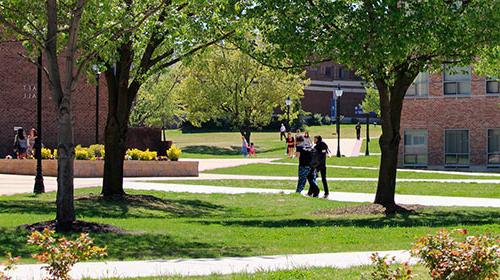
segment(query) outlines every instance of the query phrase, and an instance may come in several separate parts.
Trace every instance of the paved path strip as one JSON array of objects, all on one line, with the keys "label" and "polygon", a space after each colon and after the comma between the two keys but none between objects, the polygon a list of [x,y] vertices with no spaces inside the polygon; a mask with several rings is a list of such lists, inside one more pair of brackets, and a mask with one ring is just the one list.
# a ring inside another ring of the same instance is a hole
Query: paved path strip
[{"label": "paved path strip", "polygon": [[[398,172],[405,172],[422,173],[441,174],[454,175],[475,176],[479,176],[500,177],[500,173],[496,173],[490,172],[491,173],[483,172],[484,173],[476,172],[467,172],[449,171],[431,170],[409,169],[397,169]],[[327,167],[332,168],[348,169],[365,170],[379,170],[379,168],[375,167],[350,166],[349,166],[327,165]],[[268,164],[279,165],[284,165],[297,166],[297,163],[279,162],[271,162]]]},{"label": "paved path strip", "polygon": [[[91,278],[99,279],[104,278],[119,277],[123,278],[130,277],[187,276],[205,276],[216,274],[253,273],[265,271],[287,270],[305,268],[331,267],[339,269],[371,264],[370,257],[374,252],[352,252],[348,253],[336,253],[304,254],[246,257],[234,257],[211,259],[187,259],[144,261],[120,261],[79,263],[75,265],[71,272],[72,279]],[[45,271],[41,269],[42,265],[19,265],[10,275],[15,279],[44,279],[47,275]],[[380,251],[380,255],[394,256],[398,262],[405,262],[416,263],[416,259],[411,258],[408,251]]]},{"label": "paved path strip", "polygon": [[[171,192],[188,193],[217,194],[243,194],[250,193],[273,194],[280,194],[278,193],[289,194],[294,193],[294,190],[287,189],[287,190],[274,189],[252,188],[227,187],[219,186],[191,185],[141,182],[125,182],[125,189],[144,190],[151,190]],[[500,199],[486,198],[474,198],[456,197],[434,196],[404,195],[397,194],[395,198],[398,204],[418,204],[426,206],[451,206],[474,207],[493,207],[500,208]],[[332,192],[328,199],[333,201],[354,202],[368,202],[370,203],[374,201],[374,194],[364,193]]]}]

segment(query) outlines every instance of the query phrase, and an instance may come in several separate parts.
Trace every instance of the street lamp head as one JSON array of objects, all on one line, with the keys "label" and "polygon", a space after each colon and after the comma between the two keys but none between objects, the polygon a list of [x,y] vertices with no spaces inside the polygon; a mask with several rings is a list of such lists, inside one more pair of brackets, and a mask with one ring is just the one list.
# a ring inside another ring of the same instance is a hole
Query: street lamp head
[{"label": "street lamp head", "polygon": [[286,106],[290,106],[291,104],[291,98],[288,96],[285,101]]},{"label": "street lamp head", "polygon": [[337,97],[341,97],[343,94],[343,90],[341,88],[340,83],[335,91],[335,94]]},{"label": "street lamp head", "polygon": [[93,66],[92,64],[92,69],[96,74],[100,74],[102,72],[98,71],[100,70],[99,66],[94,64]]}]

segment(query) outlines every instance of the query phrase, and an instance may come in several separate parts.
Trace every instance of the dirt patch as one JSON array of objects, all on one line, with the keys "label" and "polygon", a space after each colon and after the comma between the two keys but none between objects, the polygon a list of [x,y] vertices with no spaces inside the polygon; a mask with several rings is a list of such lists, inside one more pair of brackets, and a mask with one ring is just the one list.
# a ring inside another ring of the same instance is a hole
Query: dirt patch
[{"label": "dirt patch", "polygon": [[384,215],[405,214],[415,214],[422,210],[429,207],[420,205],[406,205],[402,206],[398,205],[392,206],[387,208],[381,205],[375,204],[362,204],[362,205],[346,207],[324,209],[314,213],[315,215],[330,216],[353,215],[378,215],[382,214]]},{"label": "dirt patch", "polygon": [[[107,224],[96,223],[92,222],[80,221],[76,221],[71,224],[69,229],[64,230],[70,232],[101,233],[113,233],[122,234],[127,233],[123,229]],[[22,225],[17,228],[20,229],[30,231],[42,231],[46,228],[49,228],[51,230],[56,230],[56,220],[48,221],[33,224],[29,225]]]}]

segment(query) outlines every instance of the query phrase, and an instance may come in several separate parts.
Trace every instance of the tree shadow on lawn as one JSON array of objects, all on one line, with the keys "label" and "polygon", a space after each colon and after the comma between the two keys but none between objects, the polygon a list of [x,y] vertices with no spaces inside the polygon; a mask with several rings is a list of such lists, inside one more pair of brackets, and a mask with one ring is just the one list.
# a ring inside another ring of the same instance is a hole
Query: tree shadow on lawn
[{"label": "tree shadow on lawn", "polygon": [[[174,258],[212,258],[226,256],[246,256],[251,255],[252,251],[250,247],[231,247],[221,243],[216,244],[190,241],[177,240],[168,235],[160,234],[90,234],[97,246],[107,246],[108,259],[151,259]],[[9,230],[0,228],[0,254],[6,252],[10,252],[15,256],[20,256],[23,258],[30,258],[31,254],[35,252],[35,248],[26,244],[27,237],[29,233],[27,231],[13,230]],[[78,235],[67,235],[72,238],[76,238]]]},{"label": "tree shadow on lawn", "polygon": [[[186,146],[182,148],[183,152],[193,154],[216,155],[228,156],[232,156],[241,155],[241,146],[232,146],[229,148],[215,146],[199,145],[194,146]],[[266,153],[273,152],[281,150],[285,151],[285,148],[278,148],[260,149],[257,145],[256,149],[258,153]]]},{"label": "tree shadow on lawn", "polygon": [[440,227],[496,224],[500,223],[500,212],[490,211],[469,211],[457,210],[457,212],[447,211],[438,211],[410,214],[400,214],[386,217],[380,216],[370,218],[351,215],[346,215],[342,217],[338,217],[325,219],[312,219],[302,218],[304,219],[260,220],[253,219],[249,220],[227,220],[223,221],[207,220],[197,220],[192,222],[206,225],[211,224],[217,224],[225,226],[239,226],[258,227],[273,228],[296,227],[328,227],[332,226],[351,227],[381,228],[388,227]]},{"label": "tree shadow on lawn", "polygon": [[[228,212],[228,210],[223,206],[199,200],[175,199],[164,199],[148,195],[129,195],[123,200],[105,200],[98,196],[88,196],[75,198],[75,208],[78,216],[83,217],[120,218],[153,218],[176,217],[184,217],[188,218],[199,217],[208,217]],[[4,213],[43,214],[55,214],[56,209],[55,203],[51,201],[29,200],[10,200],[6,201],[0,201],[0,214]]]}]

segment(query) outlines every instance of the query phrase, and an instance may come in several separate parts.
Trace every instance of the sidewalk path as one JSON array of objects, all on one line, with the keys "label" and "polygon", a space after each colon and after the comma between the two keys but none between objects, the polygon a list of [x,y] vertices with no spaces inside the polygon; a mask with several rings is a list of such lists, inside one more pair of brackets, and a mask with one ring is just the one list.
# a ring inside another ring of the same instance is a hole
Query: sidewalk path
[{"label": "sidewalk path", "polygon": [[[194,185],[138,182],[125,182],[125,189],[144,190],[151,190],[171,192],[213,194],[211,193],[226,194],[243,194],[248,193],[279,194],[277,193],[289,194],[294,193],[294,190],[288,189],[274,189],[252,188],[227,187],[217,186]],[[451,206],[474,207],[496,207],[500,208],[500,199],[488,198],[449,197],[439,196],[403,195],[397,194],[395,198],[398,204],[418,204],[426,206]],[[374,201],[374,194],[366,193],[332,192],[328,199],[333,201],[356,202],[368,202],[370,203]]]},{"label": "sidewalk path", "polygon": [[222,159],[180,159],[186,161],[199,161],[199,171],[201,172],[220,168],[233,167],[250,164],[265,163],[270,163],[274,161],[279,160],[278,158],[243,158]]},{"label": "sidewalk path", "polygon": [[[77,263],[70,273],[73,279],[89,278],[134,277],[185,276],[205,276],[215,274],[252,273],[265,271],[288,270],[302,268],[327,267],[336,268],[345,268],[371,264],[370,257],[374,252],[352,252],[346,253],[301,254],[247,257],[234,257],[211,259],[187,259],[144,261],[118,261]],[[16,279],[31,279],[35,280],[42,279],[47,276],[41,265],[20,265],[9,275]],[[411,258],[408,251],[380,251],[380,255],[394,256],[399,263],[408,261],[412,264],[416,263],[416,259]]]},{"label": "sidewalk path", "polygon": [[[359,155],[359,150],[361,146],[355,138],[342,138],[340,141],[341,155],[348,157],[350,157]],[[323,139],[323,140],[328,146],[330,151],[330,155],[336,155],[337,151],[337,139]]]}]

